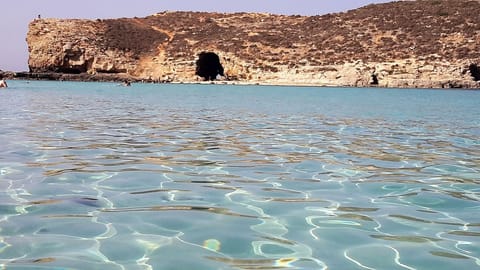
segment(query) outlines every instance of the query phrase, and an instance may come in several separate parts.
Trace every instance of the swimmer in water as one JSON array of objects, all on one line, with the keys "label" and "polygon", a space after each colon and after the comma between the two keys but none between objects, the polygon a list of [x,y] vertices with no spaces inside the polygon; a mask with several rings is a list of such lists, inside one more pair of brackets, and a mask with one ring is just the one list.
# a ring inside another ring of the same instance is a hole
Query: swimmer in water
[{"label": "swimmer in water", "polygon": [[8,86],[6,81],[2,78],[1,80],[0,78],[0,88],[7,88]]}]

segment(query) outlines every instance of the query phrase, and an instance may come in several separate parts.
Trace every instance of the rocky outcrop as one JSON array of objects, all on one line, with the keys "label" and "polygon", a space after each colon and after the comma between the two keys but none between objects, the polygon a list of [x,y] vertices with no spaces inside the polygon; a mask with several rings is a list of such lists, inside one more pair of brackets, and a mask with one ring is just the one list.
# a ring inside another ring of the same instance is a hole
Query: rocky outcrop
[{"label": "rocky outcrop", "polygon": [[0,70],[0,79],[9,79],[15,77],[15,74],[12,72],[4,71]]},{"label": "rocky outcrop", "polygon": [[91,76],[121,76],[139,80],[188,82],[203,79],[213,79],[214,75],[202,76],[201,70],[213,68],[220,76],[220,68],[197,65],[204,62],[198,57],[210,52],[218,56],[225,79],[256,83],[349,86],[412,87],[453,87],[480,88],[480,25],[477,18],[480,13],[480,1],[418,0],[371,5],[344,13],[307,17],[241,13],[230,14],[191,12],[164,12],[143,18],[99,20],[79,20],[41,19],[31,22],[27,38],[30,56],[29,61],[30,70],[35,73],[87,74]]}]

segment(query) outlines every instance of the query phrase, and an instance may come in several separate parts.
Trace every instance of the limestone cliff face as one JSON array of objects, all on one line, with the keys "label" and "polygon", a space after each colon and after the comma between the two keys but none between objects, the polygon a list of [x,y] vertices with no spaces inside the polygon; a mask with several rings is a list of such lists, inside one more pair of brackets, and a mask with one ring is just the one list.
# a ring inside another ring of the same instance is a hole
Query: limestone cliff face
[{"label": "limestone cliff face", "polygon": [[227,79],[251,82],[282,84],[305,84],[351,86],[367,86],[373,84],[391,87],[480,87],[480,26],[478,22],[480,11],[480,2],[465,0],[419,0],[396,2],[369,6],[343,13],[309,17],[240,13],[231,14],[188,12],[163,12],[144,18],[100,20],[74,20],[42,19],[31,22],[27,38],[30,53],[29,66],[32,72],[88,73],[93,74],[124,74],[133,78],[160,81],[194,81],[199,79],[195,74],[197,57],[201,52],[208,51],[218,53]]}]

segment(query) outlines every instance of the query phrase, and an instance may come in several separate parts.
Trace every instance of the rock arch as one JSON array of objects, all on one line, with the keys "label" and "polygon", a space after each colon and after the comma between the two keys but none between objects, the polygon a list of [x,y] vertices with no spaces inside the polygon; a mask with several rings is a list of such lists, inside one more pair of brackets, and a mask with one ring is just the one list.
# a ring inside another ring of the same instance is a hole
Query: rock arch
[{"label": "rock arch", "polygon": [[206,81],[208,80],[212,81],[216,79],[218,75],[224,76],[224,69],[220,62],[220,58],[216,53],[212,52],[201,52],[198,56],[196,63],[196,72],[195,74],[202,78]]}]

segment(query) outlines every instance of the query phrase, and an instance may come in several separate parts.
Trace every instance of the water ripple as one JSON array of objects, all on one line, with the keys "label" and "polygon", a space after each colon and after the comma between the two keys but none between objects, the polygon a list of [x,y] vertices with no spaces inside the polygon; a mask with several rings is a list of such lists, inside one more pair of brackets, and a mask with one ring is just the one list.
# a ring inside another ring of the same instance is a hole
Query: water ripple
[{"label": "water ripple", "polygon": [[[47,89],[14,89],[5,93],[12,102],[0,104],[0,139],[3,143],[0,150],[0,268],[91,269],[425,269],[472,269],[480,267],[480,220],[476,214],[480,208],[480,128],[478,104],[470,104],[474,94],[458,93],[468,105],[453,107],[468,108],[468,114],[437,116],[443,112],[416,109],[430,104],[416,102],[424,97],[415,91],[404,93],[413,96],[404,105],[410,109],[394,114],[389,108],[378,113],[371,109],[380,104],[360,108],[352,101],[342,109],[326,104],[327,99],[318,93],[335,96],[331,90],[299,90],[287,100],[277,94],[288,89],[256,89],[255,95],[246,95],[238,89],[218,89],[223,96],[209,88],[155,89],[144,86],[134,86],[134,92],[121,92],[109,85],[89,85],[87,89],[66,91],[62,87],[48,84]],[[391,102],[388,92],[363,89],[374,96],[379,95]],[[438,98],[451,92],[429,93],[429,97]],[[272,106],[268,98],[276,99],[282,106]],[[457,102],[457,96],[442,102]],[[365,102],[360,94],[354,100]],[[335,104],[347,102],[340,98]],[[349,92],[342,92],[347,100]]]}]

